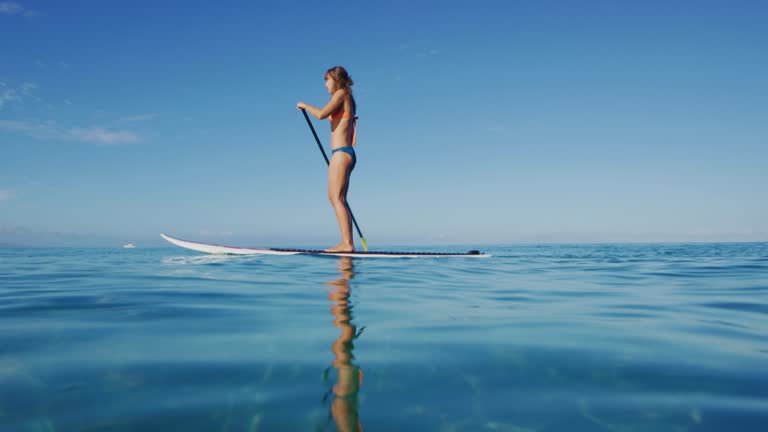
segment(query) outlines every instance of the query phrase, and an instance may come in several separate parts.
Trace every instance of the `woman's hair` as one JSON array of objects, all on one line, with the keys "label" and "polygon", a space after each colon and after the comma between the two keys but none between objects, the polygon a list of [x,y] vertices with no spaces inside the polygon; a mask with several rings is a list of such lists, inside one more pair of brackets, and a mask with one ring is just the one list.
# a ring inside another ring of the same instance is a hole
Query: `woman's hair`
[{"label": "woman's hair", "polygon": [[327,70],[324,76],[327,79],[329,76],[334,79],[337,85],[337,89],[344,89],[351,93],[352,93],[352,87],[354,83],[345,68],[341,66],[336,66]]}]

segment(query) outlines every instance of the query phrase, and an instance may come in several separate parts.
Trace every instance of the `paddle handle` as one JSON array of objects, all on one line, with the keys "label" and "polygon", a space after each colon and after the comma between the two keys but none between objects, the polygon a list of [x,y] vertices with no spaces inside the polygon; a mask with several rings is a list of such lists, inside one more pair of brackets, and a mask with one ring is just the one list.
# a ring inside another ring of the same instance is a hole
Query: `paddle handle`
[{"label": "paddle handle", "polygon": [[301,110],[308,125],[323,156],[325,160],[327,165],[329,165],[329,160],[316,131],[305,109],[302,108]]},{"label": "paddle handle", "polygon": [[[327,165],[329,165],[329,160],[316,131],[305,109],[302,108],[301,110],[308,125],[323,156],[325,160]],[[347,208],[353,223],[357,231],[364,248],[364,251],[368,251],[367,243],[358,225],[350,207],[347,201]]]}]

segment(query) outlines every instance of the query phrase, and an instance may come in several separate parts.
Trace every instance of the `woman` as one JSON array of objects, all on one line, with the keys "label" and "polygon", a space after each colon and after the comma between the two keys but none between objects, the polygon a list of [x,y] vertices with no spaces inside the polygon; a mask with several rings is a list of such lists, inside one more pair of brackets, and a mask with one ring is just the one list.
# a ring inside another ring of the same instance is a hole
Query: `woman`
[{"label": "woman", "polygon": [[325,85],[331,95],[330,101],[321,109],[302,102],[297,103],[297,109],[305,110],[318,119],[324,119],[330,117],[331,129],[331,145],[332,153],[329,163],[328,188],[328,196],[334,209],[339,225],[341,233],[341,243],[325,251],[330,252],[353,252],[355,248],[352,235],[352,224],[351,217],[346,200],[349,184],[350,175],[356,163],[356,157],[354,149],[356,135],[355,130],[356,126],[355,122],[356,104],[352,94],[353,81],[345,69],[338,65],[325,72]]}]

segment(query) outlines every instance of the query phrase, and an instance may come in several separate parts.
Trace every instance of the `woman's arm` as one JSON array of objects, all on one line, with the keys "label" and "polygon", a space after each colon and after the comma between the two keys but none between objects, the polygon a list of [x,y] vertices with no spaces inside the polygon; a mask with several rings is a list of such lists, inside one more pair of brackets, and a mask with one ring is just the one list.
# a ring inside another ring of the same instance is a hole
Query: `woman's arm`
[{"label": "woman's arm", "polygon": [[297,103],[297,109],[305,109],[313,116],[319,119],[324,119],[337,110],[343,104],[345,96],[347,92],[344,90],[337,90],[333,95],[330,101],[322,108],[318,108],[302,102]]}]

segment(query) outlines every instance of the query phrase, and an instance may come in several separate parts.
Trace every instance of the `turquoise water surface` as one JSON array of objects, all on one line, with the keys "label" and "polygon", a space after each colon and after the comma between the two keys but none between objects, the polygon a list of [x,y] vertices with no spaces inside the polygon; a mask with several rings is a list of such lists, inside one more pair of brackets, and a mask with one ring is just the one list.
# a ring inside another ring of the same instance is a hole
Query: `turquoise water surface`
[{"label": "turquoise water surface", "polygon": [[0,249],[0,431],[348,431],[686,431],[768,431],[768,243],[729,244],[558,245],[486,247],[492,258],[353,259],[297,256],[209,256],[177,249]]}]

